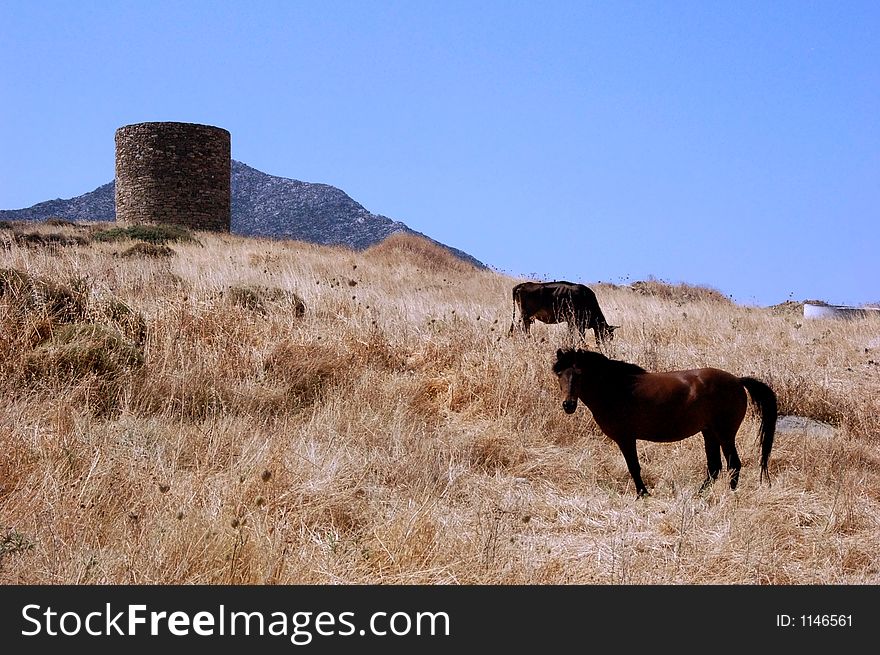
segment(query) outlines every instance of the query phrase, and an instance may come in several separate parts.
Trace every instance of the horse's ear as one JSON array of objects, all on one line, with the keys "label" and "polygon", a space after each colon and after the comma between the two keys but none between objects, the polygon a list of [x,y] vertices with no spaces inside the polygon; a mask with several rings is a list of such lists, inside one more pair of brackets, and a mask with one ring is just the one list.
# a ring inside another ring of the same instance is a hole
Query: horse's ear
[{"label": "horse's ear", "polygon": [[561,359],[563,354],[563,352],[561,348],[558,348],[556,353],[557,359]]}]

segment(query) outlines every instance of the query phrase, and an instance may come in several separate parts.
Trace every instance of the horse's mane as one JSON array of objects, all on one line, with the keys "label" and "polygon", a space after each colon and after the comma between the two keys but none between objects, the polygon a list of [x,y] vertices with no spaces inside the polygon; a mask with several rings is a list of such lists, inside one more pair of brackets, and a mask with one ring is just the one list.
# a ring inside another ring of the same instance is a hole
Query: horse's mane
[{"label": "horse's mane", "polygon": [[557,350],[557,360],[553,366],[554,373],[558,374],[567,368],[576,364],[588,369],[601,366],[606,374],[622,377],[637,375],[647,373],[645,369],[635,364],[619,360],[611,359],[598,352],[580,349]]}]

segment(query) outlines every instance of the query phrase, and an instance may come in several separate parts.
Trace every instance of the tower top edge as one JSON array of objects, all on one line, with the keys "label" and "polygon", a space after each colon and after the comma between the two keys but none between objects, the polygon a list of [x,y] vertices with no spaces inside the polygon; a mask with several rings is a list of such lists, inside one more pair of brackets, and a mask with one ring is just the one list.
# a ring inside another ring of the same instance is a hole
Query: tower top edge
[{"label": "tower top edge", "polygon": [[224,128],[208,124],[171,121],[150,121],[128,124],[117,128],[116,133],[119,133],[139,128],[145,128],[158,130],[169,129],[180,129],[211,130],[230,135],[230,132]]}]

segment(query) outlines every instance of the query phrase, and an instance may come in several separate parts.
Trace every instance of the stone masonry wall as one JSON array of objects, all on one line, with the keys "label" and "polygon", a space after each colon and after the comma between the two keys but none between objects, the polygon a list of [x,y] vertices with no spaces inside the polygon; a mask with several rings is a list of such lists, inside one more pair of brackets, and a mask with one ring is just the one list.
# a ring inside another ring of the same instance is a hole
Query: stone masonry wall
[{"label": "stone masonry wall", "polygon": [[192,229],[229,232],[231,220],[231,156],[230,133],[222,128],[200,124],[169,122],[149,122],[123,126],[115,132],[116,156],[116,178],[115,191],[116,219],[119,224],[168,223],[184,225]]}]

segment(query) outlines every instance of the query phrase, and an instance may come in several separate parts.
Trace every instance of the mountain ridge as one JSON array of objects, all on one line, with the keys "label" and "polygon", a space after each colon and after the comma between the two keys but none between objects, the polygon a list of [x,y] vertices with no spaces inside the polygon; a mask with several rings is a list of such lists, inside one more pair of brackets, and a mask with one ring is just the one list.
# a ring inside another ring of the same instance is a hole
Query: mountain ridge
[{"label": "mountain ridge", "polygon": [[[313,183],[267,174],[239,161],[231,160],[231,233],[244,236],[299,240],[322,245],[340,245],[360,250],[379,243],[392,234],[402,232],[420,236],[444,248],[457,257],[479,268],[488,268],[485,264],[466,252],[438,241],[409,227],[404,223],[369,211],[340,189],[329,184]],[[0,221],[42,221],[51,218],[60,218],[73,221],[115,221],[115,180],[74,198],[48,200],[23,209],[0,210]]]}]

